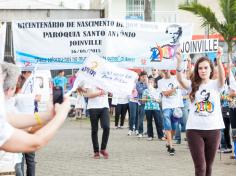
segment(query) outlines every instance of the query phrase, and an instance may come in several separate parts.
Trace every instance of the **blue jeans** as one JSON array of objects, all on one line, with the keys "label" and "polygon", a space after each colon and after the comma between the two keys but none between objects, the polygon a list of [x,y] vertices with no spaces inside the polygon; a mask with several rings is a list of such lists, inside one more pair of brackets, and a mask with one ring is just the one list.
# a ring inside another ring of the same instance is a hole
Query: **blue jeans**
[{"label": "blue jeans", "polygon": [[177,140],[181,140],[181,132],[185,132],[186,130],[186,124],[188,116],[189,111],[188,108],[189,107],[183,106],[185,107],[181,108],[183,114],[182,118],[179,119],[179,121],[177,121],[176,126],[176,130],[175,139]]},{"label": "blue jeans", "polygon": [[138,130],[138,103],[134,102],[129,102],[130,115],[129,122],[129,130]]},{"label": "blue jeans", "polygon": [[145,109],[144,111],[145,104],[141,104],[140,106],[139,104],[139,114],[138,119],[139,129],[138,127],[139,134],[143,134],[143,124],[145,113]]},{"label": "blue jeans", "polygon": [[[24,170],[22,167],[22,163],[16,163],[15,168],[16,176],[24,176],[23,170]],[[23,162],[23,161],[22,160],[22,162]]]},{"label": "blue jeans", "polygon": [[184,107],[181,108],[183,114],[181,122],[182,127],[181,131],[184,132],[186,131],[186,125],[189,113],[189,108],[188,110],[189,106],[189,105],[185,103],[184,102]]},{"label": "blue jeans", "polygon": [[153,132],[153,126],[152,122],[154,117],[155,127],[156,125],[157,135],[160,140],[164,135],[163,132],[163,128],[162,124],[163,124],[162,120],[162,116],[161,115],[160,110],[145,110],[147,121],[147,131],[148,137],[152,137],[152,138],[154,137]]},{"label": "blue jeans", "polygon": [[26,175],[29,176],[35,176],[35,152],[31,152],[33,153],[24,153],[23,157],[24,156],[23,160],[22,161],[22,168],[24,168],[24,159],[25,157],[27,169],[26,171]]},{"label": "blue jeans", "polygon": [[166,109],[163,109],[163,114],[164,126],[164,130],[175,130],[175,129],[177,125],[177,121],[174,120],[173,114],[174,108],[170,108]]},{"label": "blue jeans", "polygon": [[234,141],[234,155],[236,161],[236,141]]},{"label": "blue jeans", "polygon": [[182,127],[181,122],[183,118],[181,118],[180,120],[179,118],[179,122],[178,120],[175,125],[176,125],[175,128],[176,129],[175,134],[175,138],[173,139],[181,141],[181,131]]},{"label": "blue jeans", "polygon": [[[226,149],[227,149],[226,143],[225,142],[224,133],[224,129],[221,129],[221,148]],[[232,148],[232,147],[231,146],[231,148]]]}]

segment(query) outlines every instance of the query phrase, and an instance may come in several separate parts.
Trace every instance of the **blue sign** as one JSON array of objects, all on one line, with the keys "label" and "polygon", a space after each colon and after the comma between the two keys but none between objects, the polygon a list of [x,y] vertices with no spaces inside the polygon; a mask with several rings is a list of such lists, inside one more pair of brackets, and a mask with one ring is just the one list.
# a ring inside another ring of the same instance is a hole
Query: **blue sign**
[{"label": "blue sign", "polygon": [[131,20],[139,20],[143,21],[145,19],[143,18],[145,17],[141,16],[129,15],[131,16],[126,16],[126,19]]}]

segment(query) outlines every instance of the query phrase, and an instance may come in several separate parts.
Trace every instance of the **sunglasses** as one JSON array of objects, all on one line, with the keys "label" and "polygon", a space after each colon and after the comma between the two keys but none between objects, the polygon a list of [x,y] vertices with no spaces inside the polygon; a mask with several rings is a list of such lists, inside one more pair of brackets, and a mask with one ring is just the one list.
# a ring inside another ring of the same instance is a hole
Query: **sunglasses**
[{"label": "sunglasses", "polygon": [[152,69],[152,71],[157,71],[157,69]]}]

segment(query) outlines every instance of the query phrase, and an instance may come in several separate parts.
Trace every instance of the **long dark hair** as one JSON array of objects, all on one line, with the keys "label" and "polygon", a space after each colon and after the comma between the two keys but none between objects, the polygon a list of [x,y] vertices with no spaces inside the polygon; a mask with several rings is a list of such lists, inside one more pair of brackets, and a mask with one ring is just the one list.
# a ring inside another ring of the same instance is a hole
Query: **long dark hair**
[{"label": "long dark hair", "polygon": [[197,92],[201,84],[202,79],[200,77],[198,73],[198,68],[200,63],[206,61],[209,63],[211,69],[210,78],[211,80],[213,76],[214,67],[213,64],[209,59],[210,58],[204,57],[200,57],[202,58],[199,58],[195,64],[194,70],[192,76],[191,74],[191,78],[190,78],[192,83],[191,84],[192,89],[189,96],[192,103],[194,101],[196,92]]}]

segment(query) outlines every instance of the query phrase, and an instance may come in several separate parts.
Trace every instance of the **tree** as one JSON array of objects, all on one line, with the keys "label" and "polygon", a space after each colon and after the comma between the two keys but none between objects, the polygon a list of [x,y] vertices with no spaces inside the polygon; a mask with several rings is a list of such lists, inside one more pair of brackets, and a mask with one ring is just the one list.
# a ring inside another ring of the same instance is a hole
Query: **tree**
[{"label": "tree", "polygon": [[221,11],[224,17],[224,21],[220,22],[215,15],[215,13],[208,7],[202,5],[196,2],[193,2],[188,5],[186,4],[181,4],[179,5],[179,9],[188,11],[198,16],[202,19],[202,27],[210,26],[208,27],[212,30],[214,30],[220,34],[224,39],[228,47],[227,50],[228,50],[227,55],[228,62],[231,60],[233,47],[236,43],[233,39],[236,35],[236,0],[218,0]]}]

